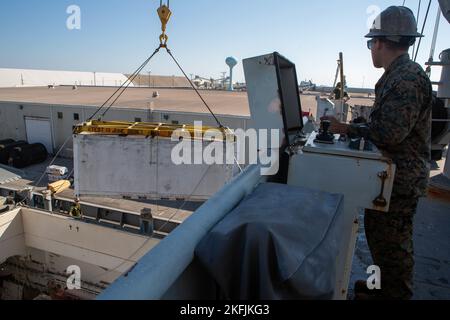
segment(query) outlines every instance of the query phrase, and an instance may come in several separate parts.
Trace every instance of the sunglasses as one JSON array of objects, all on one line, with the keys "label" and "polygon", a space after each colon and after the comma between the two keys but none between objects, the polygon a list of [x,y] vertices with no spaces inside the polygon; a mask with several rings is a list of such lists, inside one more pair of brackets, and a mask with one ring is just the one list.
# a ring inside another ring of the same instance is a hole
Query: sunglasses
[{"label": "sunglasses", "polygon": [[377,39],[374,38],[367,41],[367,46],[369,50],[372,50],[373,46],[377,40]]}]

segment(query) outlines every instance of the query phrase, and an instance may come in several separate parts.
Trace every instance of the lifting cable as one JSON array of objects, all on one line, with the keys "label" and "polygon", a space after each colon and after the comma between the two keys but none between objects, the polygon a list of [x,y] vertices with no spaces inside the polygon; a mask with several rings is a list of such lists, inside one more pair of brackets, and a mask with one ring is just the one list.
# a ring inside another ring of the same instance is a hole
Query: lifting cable
[{"label": "lifting cable", "polygon": [[[118,101],[118,100],[129,86],[135,79],[150,61],[158,52],[159,52],[160,48],[159,46],[150,57],[135,71],[135,73],[130,76],[127,81],[129,82],[127,84],[124,88],[123,86],[116,91],[108,100],[112,99],[113,95],[114,96],[121,88],[122,90],[118,96],[112,102],[102,115],[102,117],[104,117],[114,104],[114,103]],[[98,110],[100,111],[105,105],[105,104]],[[90,120],[93,118],[89,119]]]},{"label": "lifting cable", "polygon": [[[421,4],[422,0],[419,0],[418,9],[417,16],[416,20],[417,18],[417,23],[419,23],[420,17]],[[416,46],[416,42],[415,42],[413,47],[412,56],[414,57]]]},{"label": "lifting cable", "polygon": [[[117,100],[129,86],[135,78],[138,73],[146,66],[153,57],[159,50],[159,48],[157,48],[153,54],[146,60],[144,61],[142,65],[131,74],[127,79],[110,97],[97,109],[95,113],[90,116],[87,120],[87,121],[91,121],[108,103],[119,91],[123,89],[123,90],[118,97],[113,103],[115,103]],[[108,109],[110,108],[112,104],[111,104]],[[104,116],[105,112],[103,115]]]},{"label": "lifting cable", "polygon": [[[167,45],[168,37],[165,32],[167,24],[169,21],[172,14],[170,10],[170,0],[167,1],[167,6],[162,4],[163,0],[160,0],[160,6],[158,10],[158,14],[162,24],[162,33],[159,38],[160,40],[160,44],[149,58],[144,61],[139,68],[134,71],[130,77],[94,112],[86,121],[91,121],[114,97],[114,99],[102,114],[101,117],[105,116],[111,108],[118,100],[128,88],[135,79],[150,61],[160,50],[161,48],[165,48],[167,52],[181,71],[203,103],[215,120],[220,129],[226,129],[219,120],[201,94],[190,79],[170,50]],[[50,166],[54,164],[60,154],[75,132],[75,127],[74,127],[71,134],[61,146],[51,161]],[[40,177],[35,185],[39,185],[46,173],[46,170]],[[30,199],[32,194],[34,187],[30,193]],[[19,203],[22,204],[26,199],[26,198]],[[242,171],[241,167],[238,168]]]},{"label": "lifting cable", "polygon": [[[170,0],[168,0],[167,6],[163,5],[162,0],[160,0],[160,7],[158,10],[158,14],[161,20],[163,33],[160,37],[160,44],[151,56],[136,70],[131,74],[128,78],[96,111],[92,116],[87,119],[88,122],[93,119],[108,103],[118,92],[119,94],[102,115],[103,118],[113,105],[122,95],[129,86],[145,67],[155,55],[159,52],[160,48],[164,47],[165,43],[167,43],[168,37],[165,35],[166,27],[172,13],[169,8],[170,6]],[[163,40],[166,41],[163,46]]]},{"label": "lifting cable", "polygon": [[165,48],[167,52],[173,60],[188,81],[191,86],[215,120],[219,127],[219,128],[223,129],[225,128],[214,113],[199,91],[195,86],[184,70],[179,63],[170,50],[167,45],[168,37],[166,34],[167,23],[168,23],[172,14],[170,10],[170,0],[167,1],[167,6],[163,5],[163,1],[160,0],[160,6],[158,10],[158,15],[161,21],[162,27],[162,33],[160,36],[160,45],[150,57],[139,67],[121,87],[117,90],[113,94],[88,120],[92,120],[109,101],[120,91],[121,91],[117,97],[112,102],[102,115],[103,118],[106,114],[114,104],[121,96],[131,83],[139,74],[150,61],[159,51],[161,48]]},{"label": "lifting cable", "polygon": [[198,90],[189,78],[185,72],[176,59],[173,55],[170,49],[166,46],[165,45],[166,50],[171,57],[189,82],[191,86],[197,94],[204,104],[208,110],[214,118],[216,122],[219,126],[219,128],[223,129],[225,128],[218,119],[217,117],[211,109],[210,107]]},{"label": "lifting cable", "polygon": [[[421,32],[422,36],[423,34],[428,17],[428,16],[430,9],[432,0],[429,0],[429,2],[426,13],[422,28]],[[419,50],[421,44],[422,38],[420,38],[419,41],[417,48],[415,53],[414,62],[416,62]]]},{"label": "lifting cable", "polygon": [[[87,121],[89,121],[93,119],[108,103],[121,89],[121,92],[105,111],[102,116],[105,116],[112,106],[120,97],[129,86],[139,73],[148,63],[159,51],[161,47],[158,47],[155,51],[126,81],[100,106],[93,115],[90,116]],[[64,148],[70,140],[75,132],[75,126],[70,135],[66,139],[55,154],[50,163],[49,166],[52,166],[56,161],[59,155],[60,155]],[[43,173],[36,182],[36,186],[31,189],[30,194],[30,201],[31,199],[31,195],[34,189],[40,184],[46,173],[45,169]],[[22,205],[27,199],[27,197],[20,202],[16,205]]]},{"label": "lifting cable", "polygon": [[[92,120],[108,103],[110,101],[118,94],[116,98],[111,102],[101,116],[104,117],[114,104],[123,94],[134,80],[140,73],[155,55],[159,52],[161,48],[165,48],[167,52],[181,71],[203,103],[211,114],[219,126],[220,129],[230,130],[230,128],[223,126],[208,104],[188,76],[177,60],[173,55],[171,51],[167,46],[168,37],[165,33],[167,24],[172,13],[169,8],[170,6],[170,0],[167,0],[167,6],[163,5],[162,0],[160,2],[160,7],[157,11],[162,23],[162,30],[163,32],[160,37],[160,45],[148,59],[116,90],[96,111],[92,116],[88,118],[88,121]],[[191,198],[205,178],[211,168],[209,165],[189,197],[184,200],[182,204],[171,216],[156,232],[161,232],[184,207]],[[116,267],[112,270],[109,270],[103,274],[97,275],[96,278],[97,279],[116,270],[122,266],[127,262],[135,262],[130,259],[146,245],[155,235],[154,233],[149,239],[144,242],[136,251]],[[75,127],[71,134],[59,149],[52,161],[50,165],[54,164],[57,158],[74,133],[75,133]],[[39,179],[37,185],[39,184],[45,175],[45,170],[43,174]],[[235,157],[235,160],[241,172],[243,171]],[[33,188],[30,192],[30,201],[32,194]],[[21,204],[25,202],[26,198],[19,203]]]}]

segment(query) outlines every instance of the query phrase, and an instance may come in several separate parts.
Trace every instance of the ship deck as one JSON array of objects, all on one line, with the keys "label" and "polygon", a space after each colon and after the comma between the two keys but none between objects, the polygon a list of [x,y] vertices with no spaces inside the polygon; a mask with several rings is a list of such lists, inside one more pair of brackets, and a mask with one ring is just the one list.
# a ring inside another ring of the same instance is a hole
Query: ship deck
[{"label": "ship deck", "polygon": [[[428,197],[420,200],[414,222],[414,239],[415,261],[414,284],[414,300],[450,300],[450,198],[441,197],[437,197],[430,193]],[[365,235],[364,234],[363,215],[361,212],[360,221],[360,231],[358,236],[352,270],[352,274],[349,289],[349,298],[353,298],[353,291],[354,283],[358,280],[363,280],[368,278],[366,271],[367,267],[373,264]],[[431,177],[441,174],[444,168],[445,160],[433,164]]]},{"label": "ship deck", "polygon": [[[420,200],[415,220],[414,234],[415,256],[416,263],[414,284],[415,288],[414,299],[422,299],[443,300],[450,299],[450,233],[448,232],[450,224],[450,198],[440,197],[431,194],[427,197]],[[173,225],[171,230],[191,216],[202,203],[192,202],[161,200],[133,200],[95,197],[82,197],[82,203],[87,203],[97,206],[130,212],[139,215],[142,208],[151,208],[155,219],[160,219],[160,224],[164,225],[168,222]],[[373,264],[364,233],[363,218],[363,213],[361,213],[360,222],[360,231],[358,236],[352,270],[352,274],[349,289],[349,298],[353,298],[353,287],[356,280],[367,279],[366,268]],[[0,188],[8,188],[17,190],[26,187],[35,186],[37,191],[45,189],[48,182],[45,176],[38,186],[34,185],[48,164],[47,162],[27,168],[23,173],[24,178],[4,184]],[[435,176],[441,174],[446,160],[442,161],[435,163],[431,175]],[[73,200],[74,194],[72,189],[68,189],[58,195],[58,198]],[[66,159],[57,159],[56,164],[65,166],[72,170],[72,160]]]},{"label": "ship deck", "polygon": [[[169,231],[186,220],[197,208],[201,206],[203,202],[184,200],[158,199],[129,199],[102,197],[92,197],[84,196],[80,198],[82,204],[108,209],[120,211],[131,214],[140,215],[141,209],[151,209],[154,219],[159,220],[161,225],[169,227]],[[22,190],[26,188],[33,187],[33,191],[38,193],[45,190],[49,182],[46,174],[39,183],[42,174],[50,163],[50,157],[46,162],[31,166],[19,172],[23,179],[21,179],[3,184],[0,188],[15,190]],[[74,188],[70,188],[59,193],[54,197],[57,199],[73,202],[75,198]],[[67,167],[70,173],[73,168],[73,159],[57,158],[54,164]],[[172,225],[171,228],[168,224]]]}]

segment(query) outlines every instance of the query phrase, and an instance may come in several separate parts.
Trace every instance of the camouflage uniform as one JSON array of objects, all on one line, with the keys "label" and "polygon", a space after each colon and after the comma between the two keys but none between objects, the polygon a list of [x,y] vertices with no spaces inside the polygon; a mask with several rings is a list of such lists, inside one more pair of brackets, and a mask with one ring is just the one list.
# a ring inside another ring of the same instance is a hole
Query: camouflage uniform
[{"label": "camouflage uniform", "polygon": [[431,138],[431,115],[432,91],[431,82],[421,67],[409,59],[409,54],[404,54],[393,62],[376,85],[376,101],[370,117],[369,127],[371,140],[385,155],[393,160],[397,167],[389,214],[368,210],[365,216],[365,231],[374,262],[381,270],[381,295],[386,298],[401,299],[411,299],[413,294],[413,269],[414,265],[412,236],[413,232],[413,221],[419,198],[426,195],[430,172]]},{"label": "camouflage uniform", "polygon": [[75,203],[70,209],[69,212],[70,216],[76,219],[81,219],[82,215],[81,211],[81,207],[79,203]]}]

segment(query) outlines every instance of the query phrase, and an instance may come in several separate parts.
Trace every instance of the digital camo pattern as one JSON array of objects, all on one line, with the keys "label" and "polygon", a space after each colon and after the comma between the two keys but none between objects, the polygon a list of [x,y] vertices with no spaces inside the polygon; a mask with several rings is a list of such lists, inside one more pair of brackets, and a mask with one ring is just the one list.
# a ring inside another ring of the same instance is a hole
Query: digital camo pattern
[{"label": "digital camo pattern", "polygon": [[365,232],[374,262],[381,270],[381,296],[390,299],[410,299],[413,294],[413,270],[414,266],[413,233],[413,221],[417,206],[419,197],[426,195],[430,172],[432,89],[431,82],[421,67],[410,60],[409,55],[405,54],[399,57],[386,71],[376,86],[376,101],[370,117],[370,138],[385,155],[393,160],[397,167],[389,213],[382,213],[368,210],[365,217]]},{"label": "digital camo pattern", "polygon": [[367,210],[365,216],[365,232],[370,251],[375,265],[380,266],[381,276],[381,291],[377,293],[384,299],[395,299],[408,300],[412,298],[413,294],[413,280],[414,258],[413,235],[413,221],[418,202],[418,198],[404,198],[398,195],[394,195],[391,199],[391,204],[389,213]]},{"label": "digital camo pattern", "polygon": [[431,147],[432,86],[429,79],[421,67],[410,59],[408,54],[404,54],[394,61],[376,85],[376,101],[370,117],[370,138],[385,155],[393,160],[397,167],[393,192],[404,196],[418,197],[426,195],[430,171]]}]

